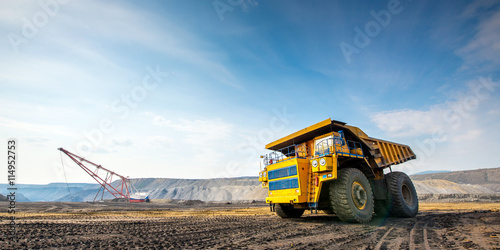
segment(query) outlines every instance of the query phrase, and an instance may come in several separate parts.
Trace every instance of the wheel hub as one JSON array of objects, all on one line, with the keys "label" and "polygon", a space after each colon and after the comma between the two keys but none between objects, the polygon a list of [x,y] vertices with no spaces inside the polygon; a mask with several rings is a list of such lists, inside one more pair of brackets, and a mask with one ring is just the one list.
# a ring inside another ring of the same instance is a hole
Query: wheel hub
[{"label": "wheel hub", "polygon": [[404,201],[408,204],[406,205],[412,206],[413,204],[413,198],[409,187],[405,184],[403,184],[401,188],[402,188],[402,194]]},{"label": "wheel hub", "polygon": [[367,194],[363,186],[359,182],[355,181],[352,185],[352,191],[351,189],[352,198],[356,207],[361,210],[365,208],[366,207],[367,199]]}]

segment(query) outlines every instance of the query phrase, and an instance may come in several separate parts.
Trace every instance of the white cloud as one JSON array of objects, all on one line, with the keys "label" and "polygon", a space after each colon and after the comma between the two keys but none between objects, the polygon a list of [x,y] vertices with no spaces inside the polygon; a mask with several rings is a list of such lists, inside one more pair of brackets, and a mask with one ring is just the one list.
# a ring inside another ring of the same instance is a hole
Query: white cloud
[{"label": "white cloud", "polygon": [[122,146],[124,147],[129,146],[133,144],[130,138],[113,138],[112,140],[112,144],[118,146]]},{"label": "white cloud", "polygon": [[462,132],[464,133],[460,133],[455,135],[450,138],[452,142],[459,143],[465,143],[469,141],[475,141],[479,139],[481,135],[485,134],[484,133],[483,130],[477,129],[473,129],[475,130],[467,130]]},{"label": "white cloud", "polygon": [[[73,79],[86,79],[85,83],[92,83],[97,80],[92,76],[105,70],[110,75],[128,75],[130,65],[124,57],[128,54],[120,52],[122,46],[132,47],[148,51],[163,54],[169,61],[184,62],[191,65],[190,70],[199,72],[207,76],[215,82],[234,87],[241,87],[240,81],[223,62],[228,59],[222,49],[218,49],[216,44],[211,44],[195,35],[196,30],[190,30],[172,22],[164,16],[124,3],[114,3],[98,1],[89,1],[81,2],[73,1],[65,5],[60,5],[57,14],[49,20],[48,25],[40,28],[34,37],[30,38],[28,43],[19,45],[19,53],[15,54],[12,46],[8,41],[0,47],[9,57],[8,63],[1,65],[5,72],[12,72],[9,80],[28,78],[20,82],[37,82],[36,77],[48,78],[45,74],[41,74],[36,71],[64,74],[72,73]],[[7,19],[4,23],[6,29],[22,37],[23,17],[31,18],[34,13],[44,9],[36,5],[30,7],[30,12],[25,9],[22,2],[17,4],[1,5],[7,10],[18,14],[0,18],[0,20]],[[32,71],[27,74],[16,68],[12,69],[13,65],[35,65],[43,67],[31,67]],[[46,53],[51,55],[50,66],[43,62],[47,59]],[[134,58],[133,63],[141,62],[141,58]],[[47,82],[57,82],[54,77]],[[20,63],[13,63],[13,59],[17,59]],[[107,77],[100,74],[99,78]],[[59,61],[61,66],[55,65]]]},{"label": "white cloud", "polygon": [[488,0],[476,0],[471,3],[466,7],[461,16],[463,18],[471,18],[478,15],[479,13],[480,12],[493,6],[497,4],[497,2],[496,1]]},{"label": "white cloud", "polygon": [[493,5],[495,1],[476,1],[466,8],[463,14],[463,17],[468,18],[479,18],[479,23],[475,31],[474,37],[463,47],[455,52],[465,60],[462,69],[473,68],[479,67],[482,70],[496,70],[500,64],[500,8],[496,8],[492,11],[489,12],[483,9],[487,9]]},{"label": "white cloud", "polygon": [[230,155],[229,152],[233,151],[238,142],[233,130],[234,125],[226,122],[218,118],[209,118],[188,119],[184,118],[172,119],[166,119],[165,117],[151,113],[145,114],[151,119],[151,123],[156,126],[171,129],[150,139],[154,146],[182,148],[182,152],[179,153],[179,157],[189,160],[190,165],[199,166],[203,166],[207,169],[216,169],[221,167],[220,165],[226,163],[225,159],[235,159],[235,155]]},{"label": "white cloud", "polygon": [[[232,137],[231,139],[233,124],[224,122],[220,119],[193,119],[195,120],[184,119],[168,120],[163,117],[155,114],[152,119],[152,123],[157,126],[167,127],[175,130],[175,137],[180,139],[191,152],[196,152],[197,158],[215,162],[216,156],[222,157],[226,153],[220,154],[228,150],[227,146],[232,143]],[[158,138],[160,143],[171,143],[171,138]]]},{"label": "white cloud", "polygon": [[463,129],[463,124],[472,124],[477,117],[477,108],[485,101],[490,98],[498,84],[489,79],[481,78],[479,80],[473,81],[468,84],[469,89],[464,92],[460,92],[452,93],[452,99],[442,103],[430,106],[428,110],[414,110],[410,109],[389,111],[376,113],[371,116],[371,120],[382,130],[394,137],[413,137],[427,135],[441,134]]},{"label": "white cloud", "polygon": [[4,24],[13,25],[21,25],[23,17],[29,18],[35,12],[39,9],[38,1],[20,0],[16,1],[1,1],[0,6],[1,4],[0,13],[0,23]]},{"label": "white cloud", "polygon": [[[156,51],[173,58],[178,61],[183,61],[195,65],[196,70],[201,71],[208,75],[218,82],[234,87],[240,87],[240,82],[224,64],[223,62],[226,58],[225,54],[218,53],[213,44],[207,44],[206,40],[200,38],[191,31],[171,22],[167,19],[154,13],[144,11],[128,6],[124,6],[117,4],[112,4],[100,1],[88,2],[79,5],[75,5],[71,12],[83,17],[83,23],[78,23],[87,35],[93,33],[101,37],[121,43],[123,42],[140,45],[151,50]],[[71,44],[79,40],[73,38],[64,43],[68,46],[75,47]],[[85,49],[84,53],[96,57],[100,57],[91,51]],[[69,21],[74,19],[70,14],[65,18]],[[73,28],[75,27],[68,27],[66,29]]]},{"label": "white cloud", "polygon": [[146,145],[150,146],[154,148],[163,149],[172,149],[174,145],[174,141],[172,138],[165,136],[159,135],[155,135],[157,136],[149,136],[145,139]]},{"label": "white cloud", "polygon": [[377,113],[371,116],[371,120],[382,130],[395,137],[401,137],[425,135],[431,134],[443,128],[442,118],[446,105],[435,105],[426,111],[406,109],[404,110],[396,110]]},{"label": "white cloud", "polygon": [[47,133],[51,134],[64,135],[69,135],[71,136],[75,134],[66,131],[68,130],[61,126],[53,125],[30,123],[14,120],[8,118],[2,117],[0,117],[0,127],[5,127],[18,130],[19,131],[30,131],[42,133],[46,134]]},{"label": "white cloud", "polygon": [[170,127],[178,131],[186,132],[185,133],[189,139],[186,141],[192,143],[197,143],[201,140],[204,141],[208,141],[211,139],[223,138],[227,138],[231,133],[233,125],[229,123],[224,122],[220,119],[201,119],[191,120],[187,119],[167,120],[163,117],[159,116],[155,116],[153,120],[154,125]]},{"label": "white cloud", "polygon": [[37,136],[28,136],[30,137],[26,137],[22,138],[24,139],[28,142],[33,143],[43,143],[49,141],[49,138],[45,137]]},{"label": "white cloud", "polygon": [[400,138],[394,141],[407,143],[417,155],[417,160],[409,162],[397,167],[411,174],[427,170],[460,170],[473,169],[481,167],[497,167],[498,157],[496,156],[498,135],[495,131],[500,123],[500,116],[491,110],[500,110],[500,105],[496,97],[496,93],[499,84],[490,79],[480,78],[479,80],[468,82],[468,90],[451,93],[449,99],[439,104],[433,105],[425,110],[418,110],[406,109],[375,113],[370,117],[376,126],[386,133],[388,139]]}]

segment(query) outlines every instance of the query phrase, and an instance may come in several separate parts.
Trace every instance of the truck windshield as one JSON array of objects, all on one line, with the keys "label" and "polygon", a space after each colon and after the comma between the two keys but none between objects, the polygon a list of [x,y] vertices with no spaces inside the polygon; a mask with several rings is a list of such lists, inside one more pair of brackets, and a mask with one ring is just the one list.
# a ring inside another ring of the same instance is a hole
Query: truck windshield
[{"label": "truck windshield", "polygon": [[301,158],[306,158],[308,153],[306,147],[305,143],[302,144],[294,145],[293,145],[277,150],[265,155],[263,158],[263,161],[266,166],[269,165],[286,160],[298,157]]}]

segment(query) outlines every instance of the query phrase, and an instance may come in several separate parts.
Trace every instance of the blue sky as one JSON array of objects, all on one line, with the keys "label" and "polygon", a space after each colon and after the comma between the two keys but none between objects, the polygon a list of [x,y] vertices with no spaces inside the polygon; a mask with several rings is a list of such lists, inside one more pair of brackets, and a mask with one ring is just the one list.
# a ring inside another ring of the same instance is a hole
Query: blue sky
[{"label": "blue sky", "polygon": [[[258,175],[260,155],[266,153],[264,145],[283,136],[330,117],[359,127],[371,136],[410,145],[420,158],[398,168],[410,174],[428,170],[458,170],[499,167],[500,78],[500,4],[495,1],[286,1],[243,0],[239,1],[69,1],[43,0],[39,1],[1,1],[0,6],[0,138],[18,138],[20,155],[18,177],[20,183],[93,182],[91,178],[63,156],[64,168],[57,147],[64,147],[123,175],[135,177],[206,178]],[[5,183],[7,166],[4,161],[0,177]]]}]

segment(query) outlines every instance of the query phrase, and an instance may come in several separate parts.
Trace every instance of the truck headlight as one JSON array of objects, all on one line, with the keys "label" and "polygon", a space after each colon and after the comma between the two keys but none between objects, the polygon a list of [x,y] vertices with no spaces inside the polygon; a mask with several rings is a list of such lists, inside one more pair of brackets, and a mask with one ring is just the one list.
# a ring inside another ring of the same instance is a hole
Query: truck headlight
[{"label": "truck headlight", "polygon": [[319,162],[319,163],[321,166],[325,166],[326,165],[326,161],[325,158],[321,158]]},{"label": "truck headlight", "polygon": [[317,160],[313,160],[312,162],[312,166],[315,167],[319,166],[318,165],[318,161]]}]

